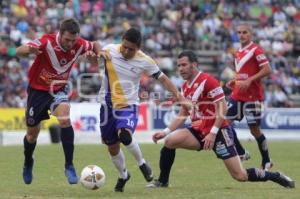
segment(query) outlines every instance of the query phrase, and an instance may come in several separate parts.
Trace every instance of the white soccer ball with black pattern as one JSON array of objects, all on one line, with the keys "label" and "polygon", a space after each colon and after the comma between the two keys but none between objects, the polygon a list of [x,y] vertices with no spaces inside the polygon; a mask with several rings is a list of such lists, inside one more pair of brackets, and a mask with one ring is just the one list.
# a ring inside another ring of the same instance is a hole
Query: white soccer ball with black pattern
[{"label": "white soccer ball with black pattern", "polygon": [[82,171],[81,172],[80,182],[83,186],[84,187],[91,190],[95,190],[100,188],[101,187],[105,184],[105,174],[104,172],[99,166],[95,165],[89,165],[85,167],[84,167]]}]

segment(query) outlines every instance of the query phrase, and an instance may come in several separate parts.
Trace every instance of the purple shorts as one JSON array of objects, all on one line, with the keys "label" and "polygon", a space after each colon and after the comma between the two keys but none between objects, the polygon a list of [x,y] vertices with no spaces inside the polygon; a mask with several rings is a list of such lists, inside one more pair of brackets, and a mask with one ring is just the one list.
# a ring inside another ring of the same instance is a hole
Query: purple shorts
[{"label": "purple shorts", "polygon": [[102,139],[105,144],[110,145],[117,143],[119,141],[118,132],[119,129],[124,128],[129,129],[133,134],[135,130],[137,125],[138,119],[138,106],[136,105],[132,105],[119,109],[113,109],[111,105],[102,104],[100,110],[100,125],[101,135]]}]

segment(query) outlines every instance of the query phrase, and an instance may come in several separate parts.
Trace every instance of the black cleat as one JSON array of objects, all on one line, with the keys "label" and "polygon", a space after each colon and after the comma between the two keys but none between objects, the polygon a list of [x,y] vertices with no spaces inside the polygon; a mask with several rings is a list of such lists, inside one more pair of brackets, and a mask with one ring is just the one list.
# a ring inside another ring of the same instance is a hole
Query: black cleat
[{"label": "black cleat", "polygon": [[122,192],[124,191],[124,187],[126,183],[130,178],[131,177],[129,172],[127,170],[128,175],[127,173],[127,177],[126,179],[120,178],[118,178],[117,184],[115,186],[115,192]]},{"label": "black cleat", "polygon": [[276,172],[279,174],[278,177],[277,177],[274,179],[272,181],[277,183],[284,187],[289,188],[295,188],[295,181],[294,181],[289,177],[279,172]]},{"label": "black cleat", "polygon": [[156,179],[154,180],[147,185],[146,187],[149,188],[166,188],[170,185],[167,183],[163,183]]},{"label": "black cleat", "polygon": [[152,170],[148,164],[146,163],[143,164],[139,167],[144,177],[147,182],[151,182],[153,179],[153,175]]}]

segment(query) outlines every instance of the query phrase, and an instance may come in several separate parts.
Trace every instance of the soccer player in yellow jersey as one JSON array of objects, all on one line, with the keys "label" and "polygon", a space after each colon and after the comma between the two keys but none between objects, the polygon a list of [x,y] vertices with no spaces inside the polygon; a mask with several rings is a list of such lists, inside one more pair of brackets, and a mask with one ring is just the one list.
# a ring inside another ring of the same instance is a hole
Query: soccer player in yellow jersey
[{"label": "soccer player in yellow jersey", "polygon": [[100,121],[101,136],[104,143],[107,145],[112,161],[119,173],[119,177],[115,189],[116,192],[123,192],[125,184],[130,178],[130,174],[126,168],[124,155],[120,147],[121,142],[134,157],[146,181],[150,182],[153,178],[152,170],[145,160],[137,142],[133,139],[132,134],[134,133],[138,120],[138,110],[139,98],[138,94],[139,88],[139,84],[142,73],[146,73],[150,76],[158,80],[167,90],[171,92],[177,101],[181,103],[185,103],[185,100],[168,78],[159,68],[155,61],[150,57],[140,50],[142,39],[140,31],[131,27],[123,36],[121,44],[110,44],[103,47],[111,55],[111,59],[105,59],[104,76],[100,92],[101,98]]}]

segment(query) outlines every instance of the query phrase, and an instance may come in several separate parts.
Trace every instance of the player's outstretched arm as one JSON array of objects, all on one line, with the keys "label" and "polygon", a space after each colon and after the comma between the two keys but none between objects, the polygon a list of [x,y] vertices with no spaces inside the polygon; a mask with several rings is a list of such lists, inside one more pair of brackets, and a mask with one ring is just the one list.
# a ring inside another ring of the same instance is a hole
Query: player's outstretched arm
[{"label": "player's outstretched arm", "polygon": [[40,51],[39,47],[28,45],[21,45],[23,46],[19,46],[16,50],[16,55],[21,57],[24,56],[28,56],[30,54],[35,54],[37,55],[43,52],[41,51]]},{"label": "player's outstretched arm", "polygon": [[92,41],[93,47],[93,49],[94,53],[98,56],[96,57],[101,57],[107,60],[110,60],[111,58],[111,56],[109,52],[105,50],[103,50],[100,44],[98,43],[100,42],[95,41],[93,43]]},{"label": "player's outstretched arm", "polygon": [[175,98],[187,111],[190,110],[191,106],[191,102],[190,104],[181,94],[176,87],[165,74],[162,74],[158,79],[163,86],[170,92],[172,93]]},{"label": "player's outstretched arm", "polygon": [[99,57],[94,53],[96,52],[93,51],[87,51],[87,52],[83,54],[83,57],[89,61],[87,62],[90,62],[92,64],[97,64],[98,62],[97,58]]},{"label": "player's outstretched arm", "polygon": [[167,128],[166,128],[162,131],[157,132],[153,134],[152,138],[153,142],[157,143],[158,140],[162,139],[170,133],[175,130],[179,127],[183,125],[185,121],[189,114],[186,110],[185,108],[181,108],[179,112],[175,117],[170,123]]},{"label": "player's outstretched arm", "polygon": [[88,51],[83,55],[85,59],[87,59],[90,63],[94,64],[98,64],[99,62],[99,58],[103,58],[107,60],[110,60],[111,58],[111,56],[108,51],[102,49],[101,45],[97,41],[93,41],[95,42],[92,42],[93,48],[93,50]]}]

